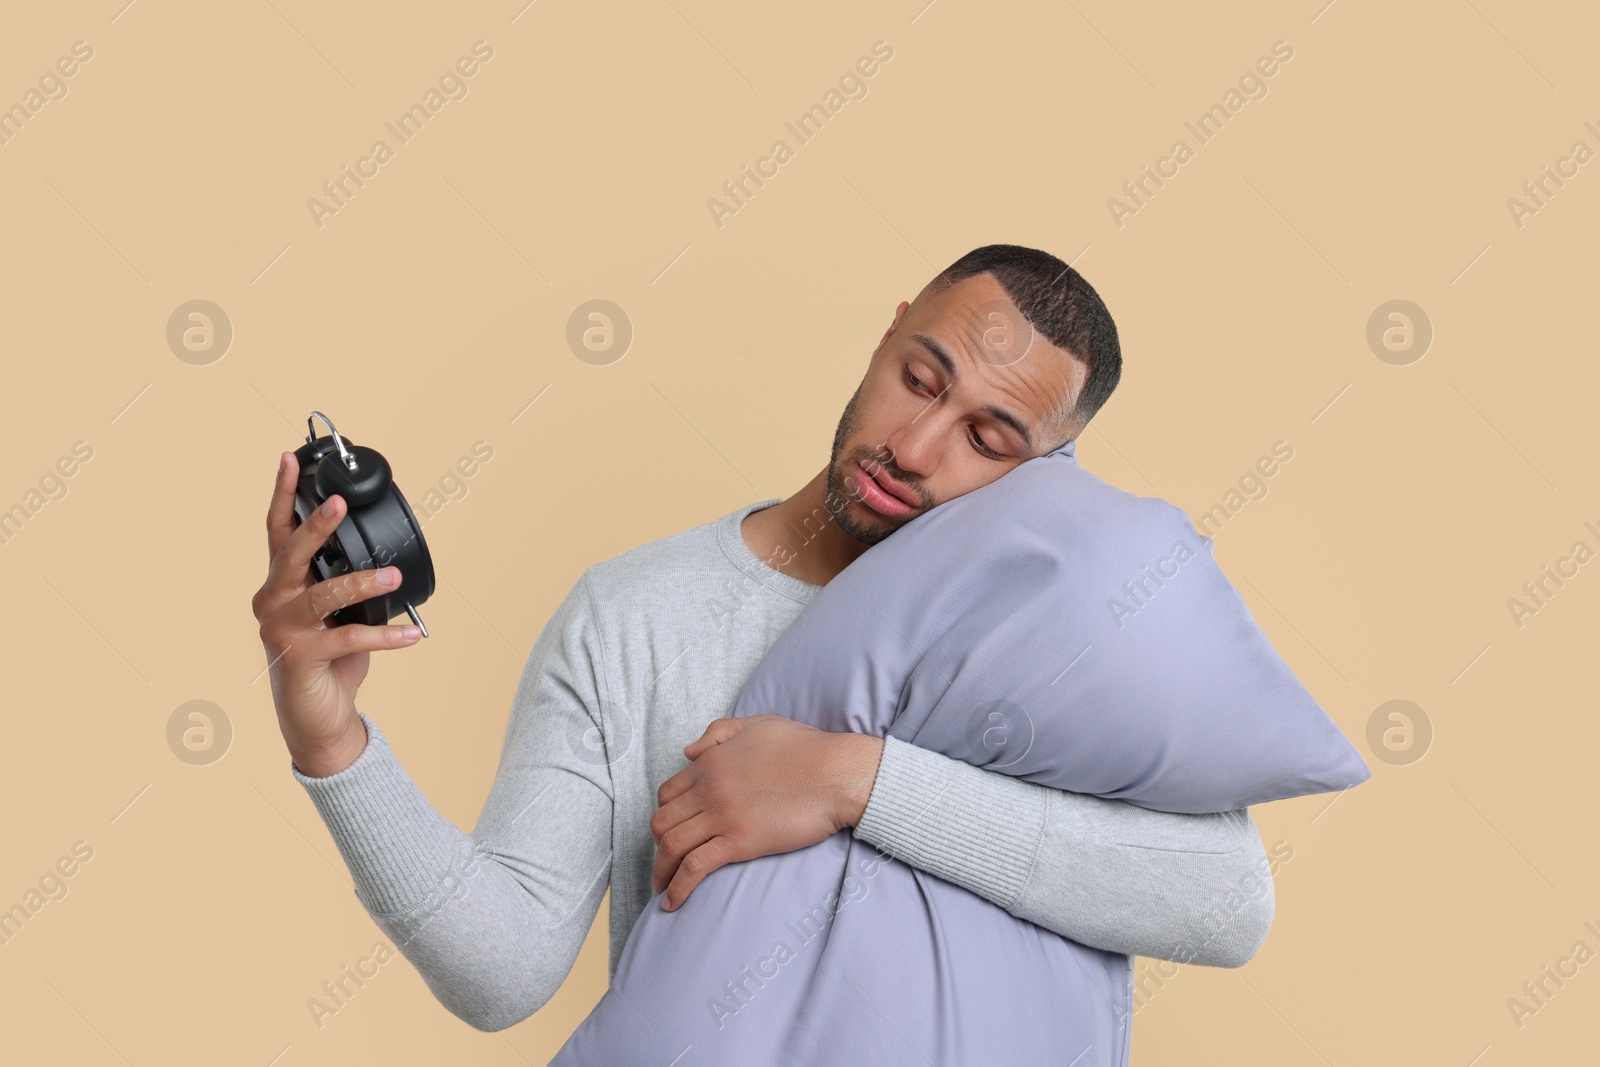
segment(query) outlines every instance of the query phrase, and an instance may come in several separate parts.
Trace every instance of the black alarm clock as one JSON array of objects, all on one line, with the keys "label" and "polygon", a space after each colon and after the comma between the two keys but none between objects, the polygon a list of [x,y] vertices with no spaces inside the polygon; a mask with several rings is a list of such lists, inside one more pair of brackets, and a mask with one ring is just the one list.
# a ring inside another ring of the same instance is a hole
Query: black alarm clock
[{"label": "black alarm clock", "polygon": [[[342,437],[327,416],[314,410],[308,418],[306,443],[294,452],[300,468],[294,507],[296,523],[302,523],[333,494],[344,497],[348,510],[337,528],[311,559],[311,568],[316,582],[350,573],[392,565],[400,569],[401,583],[397,588],[335,610],[328,617],[332,625],[358,624],[383,625],[398,615],[408,614],[426,638],[427,631],[416,609],[435,592],[435,574],[419,523],[393,478],[389,462],[374,449],[357,445]],[[328,436],[316,437],[314,422],[318,418],[328,427]]]}]

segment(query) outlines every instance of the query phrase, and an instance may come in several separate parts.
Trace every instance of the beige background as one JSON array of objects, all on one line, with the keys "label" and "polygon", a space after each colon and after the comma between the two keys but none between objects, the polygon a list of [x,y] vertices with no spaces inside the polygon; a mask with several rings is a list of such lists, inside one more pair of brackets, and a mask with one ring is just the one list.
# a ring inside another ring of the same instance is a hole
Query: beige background
[{"label": "beige background", "polygon": [[[1083,463],[1117,485],[1171,500],[1199,518],[1281,439],[1295,454],[1215,536],[1218,557],[1279,649],[1373,765],[1373,779],[1347,796],[1304,798],[1255,810],[1264,838],[1294,850],[1277,877],[1277,922],[1260,956],[1240,971],[1185,968],[1147,999],[1135,1026],[1134,1063],[1510,1065],[1592,1062],[1600,964],[1588,963],[1519,1027],[1506,1002],[1600,929],[1593,700],[1600,565],[1589,563],[1519,629],[1506,602],[1581,540],[1598,548],[1593,303],[1600,177],[1589,163],[1519,228],[1506,202],[1600,123],[1592,11],[1494,0],[1201,5],[828,3],[765,11],[710,0],[348,5],[103,0],[7,9],[0,38],[0,105],[18,101],[81,39],[95,54],[0,152],[5,378],[0,508],[22,503],[79,440],[94,454],[0,551],[5,709],[0,907],[17,902],[80,840],[94,855],[0,953],[5,1060],[86,1064],[544,1063],[605,988],[604,913],[553,1004],[506,1034],[478,1034],[439,1007],[410,965],[397,957],[318,1029],[306,1001],[378,941],[325,830],[287,768],[249,601],[265,570],[262,522],[277,453],[301,443],[313,407],[389,457],[414,503],[481,440],[495,455],[424,527],[441,577],[421,646],[377,657],[362,698],[438,809],[469,829],[487,793],[521,663],[556,602],[590,563],[801,485],[825,460],[834,425],[896,303],[969,248],[998,240],[1040,246],[1077,263],[1117,315],[1127,361],[1122,386],[1080,442]],[[306,205],[480,39],[494,58],[320,230]],[[1278,40],[1294,53],[1232,121],[1119,229],[1106,202],[1168,148]],[[596,297],[623,307],[636,335],[621,361],[591,366],[567,348],[568,315]],[[192,767],[167,747],[167,720],[191,699],[221,707],[235,732],[224,759]],[[1435,331],[1424,358],[1394,366],[1368,348],[1368,317],[1395,298],[1419,304]],[[167,346],[167,319],[194,298],[220,305],[235,333],[223,358],[193,366]],[[879,39],[895,54],[809,145],[784,129]],[[705,202],[782,137],[796,156],[719,230]],[[1432,726],[1431,746],[1376,757],[1366,730],[1377,707],[1412,700]]]}]

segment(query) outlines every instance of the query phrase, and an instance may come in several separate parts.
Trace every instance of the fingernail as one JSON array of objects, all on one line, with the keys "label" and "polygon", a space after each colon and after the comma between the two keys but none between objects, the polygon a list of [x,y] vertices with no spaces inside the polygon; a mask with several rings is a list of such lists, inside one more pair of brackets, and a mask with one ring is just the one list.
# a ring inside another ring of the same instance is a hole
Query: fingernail
[{"label": "fingernail", "polygon": [[397,572],[395,568],[389,567],[380,570],[376,576],[377,584],[387,587],[395,585],[397,581]]},{"label": "fingernail", "polygon": [[325,517],[332,517],[335,510],[335,503],[331,498],[320,508],[321,514]]},{"label": "fingernail", "polygon": [[281,474],[285,470],[287,453],[285,453],[280,455],[280,461],[278,467],[278,473]]},{"label": "fingernail", "polygon": [[405,625],[401,631],[401,636],[406,640],[414,640],[420,638],[421,632],[417,626],[413,625]]}]

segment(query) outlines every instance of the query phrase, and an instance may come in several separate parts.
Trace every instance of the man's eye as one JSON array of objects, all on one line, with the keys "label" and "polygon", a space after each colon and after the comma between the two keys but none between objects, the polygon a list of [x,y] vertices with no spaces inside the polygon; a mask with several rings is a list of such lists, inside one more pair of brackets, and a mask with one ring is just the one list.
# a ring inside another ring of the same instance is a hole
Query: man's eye
[{"label": "man's eye", "polygon": [[[1002,459],[1005,457],[1000,453],[986,444],[975,428],[971,432],[969,438],[977,449],[988,458]],[[918,379],[907,364],[903,364],[903,376],[908,385],[915,389],[929,389],[926,385]]]}]

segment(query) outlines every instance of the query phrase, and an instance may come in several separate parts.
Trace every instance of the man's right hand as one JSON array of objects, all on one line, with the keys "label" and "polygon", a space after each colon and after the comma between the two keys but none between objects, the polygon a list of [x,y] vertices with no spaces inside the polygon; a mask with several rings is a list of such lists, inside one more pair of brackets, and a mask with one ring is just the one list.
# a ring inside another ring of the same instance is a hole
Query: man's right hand
[{"label": "man's right hand", "polygon": [[293,508],[299,470],[294,453],[284,453],[266,520],[270,563],[265,582],[252,599],[252,610],[259,624],[280,728],[294,763],[307,777],[327,777],[351,765],[367,744],[366,730],[354,707],[355,693],[368,672],[371,651],[408,646],[418,641],[421,632],[413,625],[327,625],[326,617],[340,608],[397,587],[401,578],[396,567],[359,571],[312,584],[310,564],[313,556],[345,518],[346,502],[336,494],[297,528]]}]

